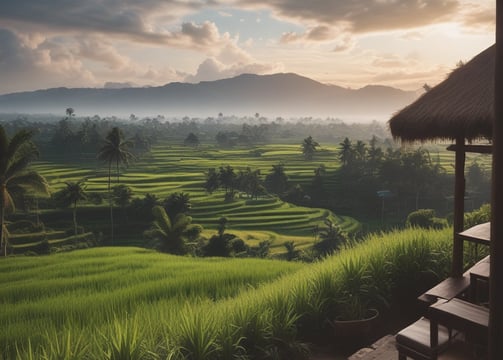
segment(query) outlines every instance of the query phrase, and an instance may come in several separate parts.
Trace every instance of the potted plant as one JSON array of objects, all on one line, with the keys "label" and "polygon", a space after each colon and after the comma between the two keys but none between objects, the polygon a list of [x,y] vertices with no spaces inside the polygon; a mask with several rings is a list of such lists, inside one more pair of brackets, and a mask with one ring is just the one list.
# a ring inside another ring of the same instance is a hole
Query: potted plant
[{"label": "potted plant", "polygon": [[342,263],[341,280],[341,287],[335,300],[335,317],[330,322],[334,329],[337,337],[351,337],[363,339],[368,336],[375,324],[379,315],[378,306],[385,304],[385,301],[375,283],[375,279],[370,275],[374,272],[370,271],[366,263],[360,258],[352,258]]},{"label": "potted plant", "polygon": [[358,295],[354,296],[350,294],[341,298],[337,307],[338,311],[338,315],[331,321],[336,336],[343,337],[366,338],[370,333],[379,315],[379,311],[375,308],[370,306],[368,299],[362,298]]}]

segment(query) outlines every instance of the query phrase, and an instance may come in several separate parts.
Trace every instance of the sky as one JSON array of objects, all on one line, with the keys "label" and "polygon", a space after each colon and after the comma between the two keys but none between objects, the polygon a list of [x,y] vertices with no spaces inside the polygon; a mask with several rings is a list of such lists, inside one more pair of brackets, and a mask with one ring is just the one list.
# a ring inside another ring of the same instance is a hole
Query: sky
[{"label": "sky", "polygon": [[387,85],[407,90],[419,90],[424,83],[434,85],[443,80],[459,61],[465,62],[494,43],[495,0],[0,0],[0,94],[57,87],[93,87],[158,86],[173,82],[199,82],[231,77],[244,73],[267,74],[282,72],[293,72],[321,82],[356,89],[371,84]]}]

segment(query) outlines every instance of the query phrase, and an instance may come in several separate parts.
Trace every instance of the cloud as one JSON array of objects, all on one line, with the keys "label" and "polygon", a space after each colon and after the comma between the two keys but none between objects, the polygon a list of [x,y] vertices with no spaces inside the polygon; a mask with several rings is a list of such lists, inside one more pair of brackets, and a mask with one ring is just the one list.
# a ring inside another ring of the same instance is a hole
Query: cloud
[{"label": "cloud", "polygon": [[300,0],[236,0],[237,3],[250,7],[263,7],[272,9],[278,16],[299,21],[306,24],[321,24],[332,27],[338,27],[353,33],[362,33],[412,28],[431,24],[445,20],[449,20],[453,13],[457,12],[460,0],[356,0],[352,1]]},{"label": "cloud", "polygon": [[316,26],[311,28],[304,33],[288,32],[283,34],[279,42],[288,43],[301,41],[308,42],[318,42],[329,41],[333,40],[336,36],[334,29],[325,25]]},{"label": "cloud", "polygon": [[203,81],[210,81],[237,76],[245,73],[264,74],[282,71],[282,66],[278,64],[268,64],[251,61],[247,63],[239,63],[225,64],[217,59],[215,58],[207,58],[198,67],[196,74],[187,76],[184,81],[195,83]]},{"label": "cloud", "polygon": [[379,56],[375,56],[371,62],[371,66],[379,68],[388,68],[392,69],[401,68],[415,68],[419,67],[419,62],[411,55],[405,58],[401,56],[394,54],[386,54]]},{"label": "cloud", "polygon": [[[494,6],[483,6],[479,4],[472,3],[465,6],[464,10],[461,16],[463,24],[468,27],[475,28],[488,28],[493,29],[495,25],[495,11]],[[494,5],[494,3],[490,4]]]},{"label": "cloud", "polygon": [[129,58],[121,54],[114,48],[112,44],[101,36],[79,36],[77,39],[78,47],[75,53],[76,56],[102,63],[111,69],[119,70],[131,65]]},{"label": "cloud", "polygon": [[218,45],[230,41],[230,37],[228,33],[220,34],[216,24],[208,21],[201,24],[196,24],[192,22],[182,23],[180,31],[169,34],[166,38],[167,42],[171,45],[174,45],[191,48],[196,48],[209,50]]},{"label": "cloud", "polygon": [[96,79],[92,73],[85,68],[80,60],[76,58],[74,54],[62,44],[46,39],[40,38],[32,43],[23,42],[23,38],[8,29],[0,29],[0,78],[2,79],[0,93],[6,93],[27,90],[34,90],[42,84],[46,87],[73,86],[80,84],[97,84]]},{"label": "cloud", "polygon": [[354,37],[353,37],[349,35],[345,35],[340,38],[336,41],[336,44],[333,50],[335,52],[341,53],[342,52],[346,52],[353,49],[356,45],[356,41],[355,41]]},{"label": "cloud", "polygon": [[435,85],[447,76],[449,72],[448,68],[444,66],[438,66],[433,68],[420,71],[409,69],[399,69],[376,73],[371,79],[371,82],[383,84],[394,84],[396,86],[419,89],[425,82],[431,85]]},{"label": "cloud", "polygon": [[74,39],[67,39],[59,42],[54,39],[44,37],[39,34],[21,35],[6,29],[0,29],[0,93],[6,93],[56,87],[101,87],[105,83],[132,83],[140,86],[149,85],[161,85],[174,81],[182,81],[188,74],[166,66],[159,66],[153,67],[146,62],[141,64],[122,54],[110,43],[105,39],[99,36],[93,35],[88,36],[82,35]]},{"label": "cloud", "polygon": [[144,0],[140,2],[135,0],[88,0],[84,1],[54,0],[35,1],[31,0],[0,1],[0,19],[9,25],[16,24],[29,26],[31,30],[60,31],[79,33],[86,32],[101,33],[124,36],[137,41],[156,42],[163,41],[166,37],[157,25],[155,20],[162,17],[164,22],[175,21],[185,14],[196,9],[201,8],[204,4],[198,1],[158,0]]}]

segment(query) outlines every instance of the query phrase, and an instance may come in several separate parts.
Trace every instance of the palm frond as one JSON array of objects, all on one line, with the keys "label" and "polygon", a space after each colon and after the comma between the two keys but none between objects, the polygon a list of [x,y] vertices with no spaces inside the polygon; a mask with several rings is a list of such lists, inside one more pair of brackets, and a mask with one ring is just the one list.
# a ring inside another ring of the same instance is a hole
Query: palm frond
[{"label": "palm frond", "polygon": [[18,156],[10,161],[10,163],[6,169],[4,173],[7,179],[14,176],[19,173],[23,172],[28,166],[33,159],[31,155],[27,154],[29,156]]},{"label": "palm frond", "polygon": [[164,208],[160,206],[154,206],[152,210],[153,215],[155,220],[154,223],[156,225],[166,233],[168,233],[172,232],[172,223]]},{"label": "palm frond", "polygon": [[13,176],[8,179],[7,187],[8,189],[16,187],[22,188],[26,191],[31,190],[38,194],[49,195],[50,191],[49,185],[46,180],[43,176],[34,171],[23,173]]},{"label": "palm frond", "polygon": [[192,221],[192,217],[186,215],[182,213],[178,213],[180,214],[177,214],[173,222],[173,231],[177,231],[184,230],[190,225]]},{"label": "palm frond", "polygon": [[30,153],[31,152],[36,149],[31,141],[32,135],[33,137],[33,132],[28,130],[20,130],[12,137],[9,143],[7,150],[7,156],[10,158],[14,158],[19,151],[25,147],[29,148]]}]

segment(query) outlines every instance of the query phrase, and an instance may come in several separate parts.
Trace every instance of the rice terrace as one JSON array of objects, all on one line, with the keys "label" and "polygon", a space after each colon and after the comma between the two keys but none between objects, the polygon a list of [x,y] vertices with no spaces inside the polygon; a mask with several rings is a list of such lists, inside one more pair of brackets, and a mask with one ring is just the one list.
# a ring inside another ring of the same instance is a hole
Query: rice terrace
[{"label": "rice terrace", "polygon": [[[401,325],[412,313],[403,309],[402,293],[414,283],[411,295],[448,274],[448,221],[440,217],[428,218],[435,230],[394,230],[378,236],[373,232],[404,227],[406,215],[419,203],[432,205],[441,217],[446,203],[436,195],[451,178],[452,154],[439,147],[401,149],[379,136],[387,133],[374,124],[357,126],[349,130],[346,124],[313,121],[307,130],[326,140],[320,145],[313,136],[303,137],[306,127],[300,122],[275,123],[267,120],[248,119],[251,125],[191,123],[202,139],[192,144],[184,122],[157,123],[153,131],[148,119],[136,125],[115,119],[109,131],[109,119],[72,119],[68,116],[54,123],[48,122],[31,135],[40,149],[40,156],[30,167],[46,180],[52,195],[26,193],[16,212],[7,214],[5,252],[11,255],[0,263],[0,278],[3,284],[0,340],[2,356],[7,359],[58,358],[158,359],[309,358],[313,346],[324,346],[338,336],[330,322],[338,316],[363,316],[369,307],[380,309],[382,322],[375,334]],[[422,169],[399,181],[411,183],[425,171],[439,186],[422,188],[420,198],[413,187],[402,189],[387,180],[388,173],[409,166]],[[98,159],[115,132],[124,152],[131,151],[131,157],[107,162]],[[335,354],[347,355],[372,338],[363,337],[355,341],[342,338],[336,341]],[[327,126],[350,135],[371,137],[369,141],[326,137]],[[487,157],[468,158],[477,174],[487,173]],[[91,129],[106,142],[88,143],[82,133]],[[251,130],[266,129],[267,136],[253,140],[243,135]],[[385,184],[396,194],[385,200],[376,195]],[[16,122],[5,122],[6,128],[15,135]],[[483,208],[474,212],[473,218],[487,215]],[[68,125],[67,140],[57,137]],[[426,270],[436,276],[416,277]],[[221,141],[224,133],[236,142]],[[481,193],[475,202],[484,203]]]},{"label": "rice terrace", "polygon": [[503,240],[503,107],[503,3],[489,0],[251,1],[41,1],[0,1],[0,360],[503,360],[503,249],[499,240]]},{"label": "rice terrace", "polygon": [[[340,224],[345,231],[352,232],[358,230],[359,222],[347,216],[338,216],[325,209],[294,206],[275,197],[263,196],[257,199],[251,199],[242,192],[234,202],[224,202],[222,192],[209,194],[204,190],[205,172],[210,168],[216,168],[229,165],[238,171],[249,167],[265,173],[275,164],[284,163],[291,181],[301,184],[309,183],[316,167],[323,163],[328,171],[333,171],[338,165],[335,146],[323,149],[317,157],[317,163],[306,163],[301,155],[299,144],[286,144],[284,145],[268,145],[238,149],[222,150],[209,145],[201,146],[196,149],[179,145],[164,145],[154,146],[148,156],[139,161],[132,163],[121,177],[121,183],[128,185],[136,196],[154,194],[161,199],[174,192],[184,192],[190,195],[192,206],[191,215],[195,222],[210,228],[215,228],[219,217],[226,216],[233,231],[246,230],[246,236],[251,240],[271,240],[273,249],[279,247],[287,240],[293,240],[301,246],[313,242],[313,228],[328,219],[336,224]],[[85,177],[88,191],[106,191],[107,175],[100,163],[93,159],[89,163],[63,164],[56,162],[37,162],[34,167],[49,180],[54,190],[64,186],[64,181],[77,181]],[[123,239],[121,244],[128,245],[127,239]]]}]

